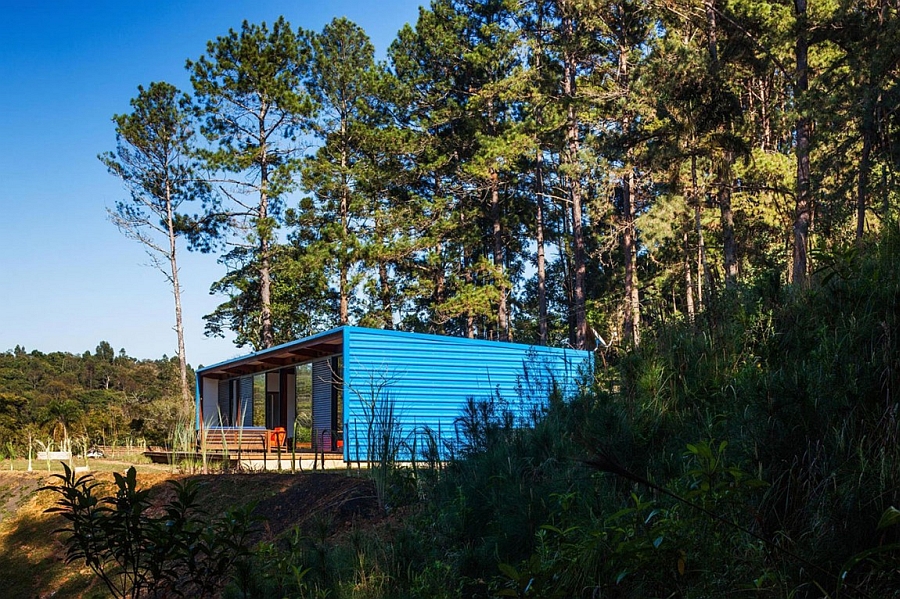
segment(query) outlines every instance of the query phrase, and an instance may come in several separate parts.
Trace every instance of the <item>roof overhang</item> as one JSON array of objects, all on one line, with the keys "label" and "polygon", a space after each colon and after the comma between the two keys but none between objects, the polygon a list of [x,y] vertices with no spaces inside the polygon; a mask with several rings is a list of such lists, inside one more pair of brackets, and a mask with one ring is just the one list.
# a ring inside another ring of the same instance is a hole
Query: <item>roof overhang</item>
[{"label": "roof overhang", "polygon": [[217,379],[226,379],[249,375],[291,366],[342,353],[344,340],[344,329],[343,327],[280,345],[199,369],[196,373],[198,377]]}]

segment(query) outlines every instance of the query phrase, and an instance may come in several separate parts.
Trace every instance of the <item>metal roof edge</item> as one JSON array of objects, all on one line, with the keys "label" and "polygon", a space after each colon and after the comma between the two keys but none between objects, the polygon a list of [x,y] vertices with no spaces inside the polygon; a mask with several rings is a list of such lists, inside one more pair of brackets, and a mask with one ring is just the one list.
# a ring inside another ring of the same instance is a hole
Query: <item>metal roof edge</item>
[{"label": "metal roof edge", "polygon": [[277,352],[294,346],[301,345],[332,335],[339,333],[343,333],[345,329],[352,328],[345,325],[337,327],[318,333],[299,339],[284,343],[268,348],[226,360],[207,366],[197,369],[195,374],[199,375],[204,372],[220,368],[227,365],[255,358],[262,357],[268,354]]},{"label": "metal roof edge", "polygon": [[372,328],[349,325],[337,327],[299,339],[216,363],[196,370],[197,377],[208,371],[219,369],[231,364],[263,357],[269,354],[276,353],[285,349],[310,343],[320,339],[340,333],[343,341],[352,336],[354,332],[362,332],[387,337],[397,337],[430,340],[448,341],[469,346],[487,348],[510,347],[529,350],[571,353],[576,355],[583,354],[586,358],[593,353],[589,350],[580,350],[569,347],[545,346],[535,344],[479,339],[449,335]]},{"label": "metal roof edge", "polygon": [[583,353],[587,356],[593,353],[589,350],[580,350],[570,347],[546,346],[536,344],[478,339],[458,336],[395,330],[396,329],[380,329],[348,325],[343,328],[351,335],[356,331],[363,331],[389,337],[396,337],[415,338],[433,340],[449,340],[470,345],[495,348],[509,346],[520,348],[543,350],[549,350],[555,352],[564,352]]}]

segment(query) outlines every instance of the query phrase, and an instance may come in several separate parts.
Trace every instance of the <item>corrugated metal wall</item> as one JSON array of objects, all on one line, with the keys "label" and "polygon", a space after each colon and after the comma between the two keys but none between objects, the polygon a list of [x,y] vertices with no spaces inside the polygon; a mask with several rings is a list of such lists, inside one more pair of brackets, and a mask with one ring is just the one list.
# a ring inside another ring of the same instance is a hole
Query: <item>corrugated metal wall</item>
[{"label": "corrugated metal wall", "polygon": [[556,384],[567,397],[575,391],[579,374],[592,366],[591,352],[458,338],[351,327],[345,327],[343,361],[345,428],[345,460],[367,459],[370,447],[375,449],[373,460],[393,442],[401,445],[400,459],[408,459],[413,442],[420,457],[425,447],[425,427],[441,438],[440,448],[444,457],[459,443],[457,428],[468,397],[477,401],[493,399],[497,410],[505,408],[516,420],[519,425],[528,423],[529,415],[546,403],[551,389]]}]

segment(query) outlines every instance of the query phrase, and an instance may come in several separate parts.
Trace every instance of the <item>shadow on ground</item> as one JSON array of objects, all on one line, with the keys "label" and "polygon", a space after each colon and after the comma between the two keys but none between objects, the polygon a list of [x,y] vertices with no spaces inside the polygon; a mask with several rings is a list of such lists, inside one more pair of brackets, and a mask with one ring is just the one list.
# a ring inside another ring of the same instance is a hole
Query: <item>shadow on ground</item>
[{"label": "shadow on ground", "polygon": [[[298,474],[255,473],[241,474],[192,475],[200,483],[199,498],[207,513],[214,516],[250,502],[256,502],[254,514],[260,518],[257,540],[272,540],[298,527],[304,529],[325,519],[333,523],[332,531],[336,532],[362,522],[374,524],[382,517],[371,480],[334,473],[304,473]],[[33,599],[55,598],[101,599],[111,596],[105,587],[83,564],[65,564],[65,547],[59,535],[53,533],[65,523],[59,515],[45,513],[56,501],[57,495],[49,491],[37,492],[38,488],[50,482],[46,473],[0,473],[0,504],[7,515],[0,523],[0,598]],[[159,473],[142,473],[137,476],[140,486],[150,488],[157,509],[174,496],[170,485],[165,483],[174,475]],[[113,476],[110,472],[95,473],[98,480],[111,483]]]}]

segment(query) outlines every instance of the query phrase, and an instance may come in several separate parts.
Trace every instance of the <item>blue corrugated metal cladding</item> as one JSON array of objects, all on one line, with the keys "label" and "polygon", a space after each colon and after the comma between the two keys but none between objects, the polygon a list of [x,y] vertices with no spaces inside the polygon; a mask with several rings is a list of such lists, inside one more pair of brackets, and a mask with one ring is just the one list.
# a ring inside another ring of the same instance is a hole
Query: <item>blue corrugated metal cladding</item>
[{"label": "blue corrugated metal cladding", "polygon": [[438,457],[444,459],[459,443],[459,426],[468,398],[477,401],[494,400],[496,407],[505,407],[517,420],[517,424],[527,424],[530,415],[546,404],[552,389],[556,388],[566,397],[573,394],[581,377],[589,373],[593,360],[591,352],[451,337],[352,327],[345,327],[343,345],[344,459],[350,461],[371,459],[378,460],[383,454],[396,451],[396,459],[409,460],[414,449],[418,459],[423,459],[428,446],[427,437],[437,440]]}]

